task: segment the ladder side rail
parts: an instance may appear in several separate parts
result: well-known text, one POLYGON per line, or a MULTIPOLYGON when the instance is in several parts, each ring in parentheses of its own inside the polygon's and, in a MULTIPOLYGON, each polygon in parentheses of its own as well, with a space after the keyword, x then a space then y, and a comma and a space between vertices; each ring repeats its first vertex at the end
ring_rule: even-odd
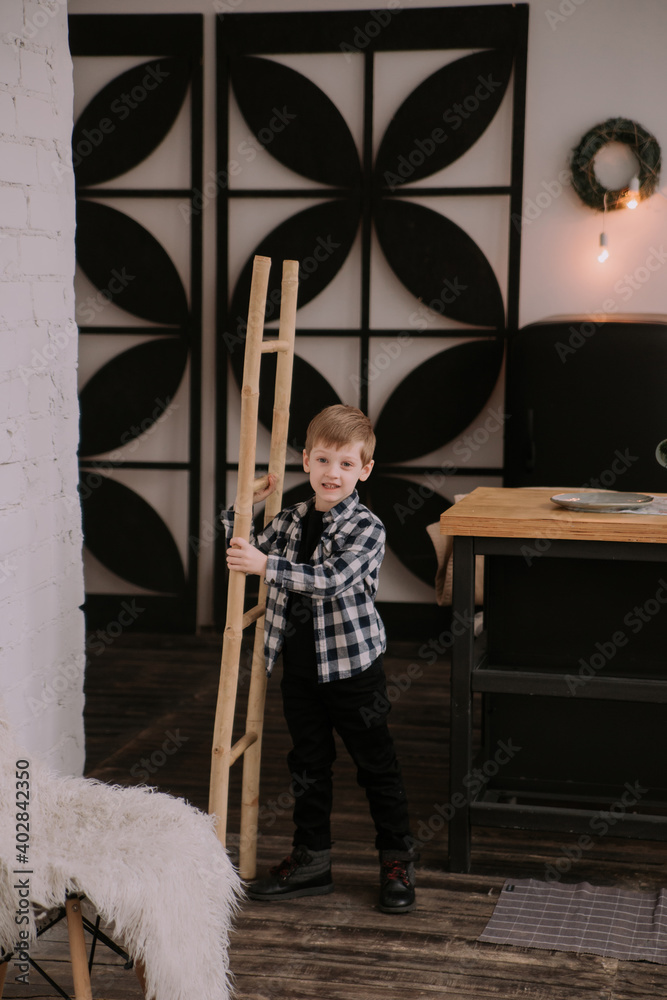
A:
MULTIPOLYGON (((214 728, 209 797, 209 812, 217 817, 216 833, 221 843, 225 846, 228 806, 230 755, 243 630, 242 625, 245 596, 245 573, 232 570, 229 574, 226 627, 224 631, 220 678, 214 728)), ((241 410, 241 425, 237 496, 235 507, 234 534, 249 540, 252 520, 253 481, 254 483, 259 392, 259 379, 265 310, 271 259, 256 255, 253 265, 244 361, 241 410)))
MULTIPOLYGON (((256 623, 246 721, 246 733, 257 734, 257 740, 244 752, 241 816, 239 872, 243 879, 255 878, 256 872, 260 776, 263 726, 267 680, 264 649, 264 617, 256 623)), ((288 434, 295 339, 299 265, 297 261, 285 260, 283 264, 279 334, 279 341, 286 341, 286 349, 277 355, 269 473, 276 475, 276 490, 266 499, 264 521, 265 527, 281 509, 284 484, 284 475, 288 434)), ((266 584, 261 579, 258 602, 261 606, 266 600, 266 584)))

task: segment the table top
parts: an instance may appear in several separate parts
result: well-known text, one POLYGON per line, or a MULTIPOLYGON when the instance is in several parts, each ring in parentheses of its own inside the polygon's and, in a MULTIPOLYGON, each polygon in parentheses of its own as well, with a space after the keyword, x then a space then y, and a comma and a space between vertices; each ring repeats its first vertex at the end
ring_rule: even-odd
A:
POLYGON ((551 503, 550 497, 568 488, 521 488, 479 487, 442 514, 440 520, 441 534, 456 536, 542 538, 658 543, 667 543, 667 516, 568 510, 551 503))

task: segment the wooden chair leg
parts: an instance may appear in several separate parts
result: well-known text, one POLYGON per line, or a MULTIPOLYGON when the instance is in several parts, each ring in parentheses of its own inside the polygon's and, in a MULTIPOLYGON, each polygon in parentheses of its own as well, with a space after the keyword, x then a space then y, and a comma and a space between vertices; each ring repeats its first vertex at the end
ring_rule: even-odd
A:
POLYGON ((4 985, 9 965, 9 960, 5 960, 0 965, 0 1000, 1 1000, 3 993, 4 985))
POLYGON ((145 966, 141 960, 135 960, 134 964, 135 972, 145 999, 148 1000, 146 990, 145 966))
POLYGON ((74 989, 75 1000, 93 1000, 87 959, 80 898, 74 897, 68 897, 66 901, 66 911, 70 952, 74 989))

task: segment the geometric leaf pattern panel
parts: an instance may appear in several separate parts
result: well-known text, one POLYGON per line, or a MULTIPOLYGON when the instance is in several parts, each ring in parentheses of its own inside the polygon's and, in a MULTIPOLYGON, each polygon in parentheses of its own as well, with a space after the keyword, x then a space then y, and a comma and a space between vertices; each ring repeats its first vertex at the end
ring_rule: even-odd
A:
POLYGON ((94 633, 128 621, 127 607, 136 608, 132 625, 140 630, 195 631, 197 598, 197 551, 187 540, 198 535, 200 478, 201 218, 194 206, 202 181, 202 16, 198 15, 155 16, 83 15, 69 17, 76 95, 86 94, 73 128, 72 149, 77 201, 77 321, 79 325, 81 498, 86 560, 86 613, 88 630, 94 633), (180 162, 173 149, 185 144, 186 154, 180 162))
MULTIPOLYGON (((273 258, 265 320, 268 327, 276 324, 282 259, 300 261, 297 331, 285 503, 309 494, 299 459, 308 422, 321 407, 339 401, 359 406, 372 417, 378 438, 375 468, 361 496, 385 523, 396 582, 384 590, 387 603, 429 602, 436 565, 426 527, 468 487, 502 482, 502 376, 507 336, 517 328, 521 229, 511 221, 521 217, 528 6, 507 4, 488 7, 230 15, 218 21, 218 177, 225 177, 218 196, 219 279, 218 382, 220 389, 219 426, 231 427, 218 444, 218 503, 221 508, 232 498, 237 457, 234 435, 252 262, 257 253, 273 258)), ((273 378, 267 364, 260 391, 260 422, 270 429, 273 378)), ((220 588, 224 580, 222 551, 218 558, 220 588)))

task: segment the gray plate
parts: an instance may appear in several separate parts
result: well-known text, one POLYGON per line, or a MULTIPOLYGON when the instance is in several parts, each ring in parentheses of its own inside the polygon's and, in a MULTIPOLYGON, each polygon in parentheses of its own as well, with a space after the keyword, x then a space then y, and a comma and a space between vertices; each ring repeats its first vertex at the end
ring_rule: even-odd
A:
POLYGON ((550 498, 552 502, 567 509, 602 512, 614 512, 642 507, 653 500, 653 496, 637 493, 605 492, 579 492, 575 490, 567 493, 556 494, 550 498))

